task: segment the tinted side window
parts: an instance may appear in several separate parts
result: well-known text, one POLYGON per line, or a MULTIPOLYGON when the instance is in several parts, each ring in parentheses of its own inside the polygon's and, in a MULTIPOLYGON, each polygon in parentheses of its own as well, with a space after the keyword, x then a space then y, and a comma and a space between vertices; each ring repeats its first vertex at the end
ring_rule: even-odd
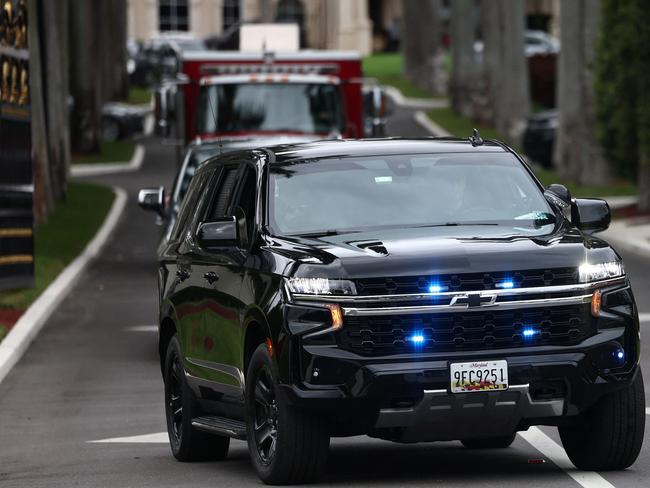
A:
POLYGON ((217 218, 225 216, 230 198, 236 183, 239 167, 236 166, 225 167, 221 176, 212 205, 209 215, 209 220, 213 220, 217 218))
POLYGON ((183 201, 172 233, 172 239, 178 238, 194 212, 199 198, 202 193, 207 181, 210 179, 211 173, 210 172, 202 174, 199 178, 192 178, 186 197, 183 201))

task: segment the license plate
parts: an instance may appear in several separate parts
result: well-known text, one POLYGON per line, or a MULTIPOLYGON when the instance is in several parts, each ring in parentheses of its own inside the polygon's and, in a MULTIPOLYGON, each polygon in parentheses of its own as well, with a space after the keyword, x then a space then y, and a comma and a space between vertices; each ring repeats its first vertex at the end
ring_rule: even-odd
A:
POLYGON ((481 361, 461 363, 450 363, 451 393, 463 393, 481 391, 506 390, 508 387, 508 372, 507 361, 503 360, 496 361, 481 361))

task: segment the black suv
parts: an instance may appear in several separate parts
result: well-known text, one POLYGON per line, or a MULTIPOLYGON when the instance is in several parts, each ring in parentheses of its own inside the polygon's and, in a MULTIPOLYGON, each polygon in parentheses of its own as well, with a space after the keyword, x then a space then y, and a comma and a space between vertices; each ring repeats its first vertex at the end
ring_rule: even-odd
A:
POLYGON ((634 462, 642 445, 645 417, 643 382, 639 364, 639 324, 634 298, 619 255, 593 233, 609 226, 610 210, 603 200, 572 199, 566 188, 555 184, 545 190, 522 160, 499 142, 461 139, 334 141, 281 146, 231 153, 209 159, 194 175, 170 238, 159 257, 160 349, 169 436, 174 457, 183 460, 226 457, 230 438, 247 439, 252 462, 261 479, 268 483, 294 483, 316 479, 325 469, 330 436, 367 435, 400 443, 460 439, 466 447, 507 447, 517 432, 533 425, 557 425, 568 456, 578 468, 590 470, 623 469, 634 462))

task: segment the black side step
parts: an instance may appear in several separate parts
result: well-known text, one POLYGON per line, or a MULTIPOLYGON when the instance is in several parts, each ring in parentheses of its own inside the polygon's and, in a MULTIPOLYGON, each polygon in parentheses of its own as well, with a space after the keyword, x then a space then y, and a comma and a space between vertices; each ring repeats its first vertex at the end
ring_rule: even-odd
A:
POLYGON ((196 429, 210 433, 222 435, 242 440, 246 440, 246 424, 242 421, 228 419, 223 417, 213 416, 200 416, 192 419, 192 426, 196 429))

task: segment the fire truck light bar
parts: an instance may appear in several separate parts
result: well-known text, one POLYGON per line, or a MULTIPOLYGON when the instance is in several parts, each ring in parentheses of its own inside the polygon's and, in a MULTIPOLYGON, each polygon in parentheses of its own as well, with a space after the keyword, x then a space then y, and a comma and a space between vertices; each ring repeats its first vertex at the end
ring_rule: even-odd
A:
POLYGON ((339 72, 339 66, 335 64, 220 64, 216 65, 205 65, 201 66, 201 74, 256 74, 260 73, 265 74, 334 74, 339 72))

